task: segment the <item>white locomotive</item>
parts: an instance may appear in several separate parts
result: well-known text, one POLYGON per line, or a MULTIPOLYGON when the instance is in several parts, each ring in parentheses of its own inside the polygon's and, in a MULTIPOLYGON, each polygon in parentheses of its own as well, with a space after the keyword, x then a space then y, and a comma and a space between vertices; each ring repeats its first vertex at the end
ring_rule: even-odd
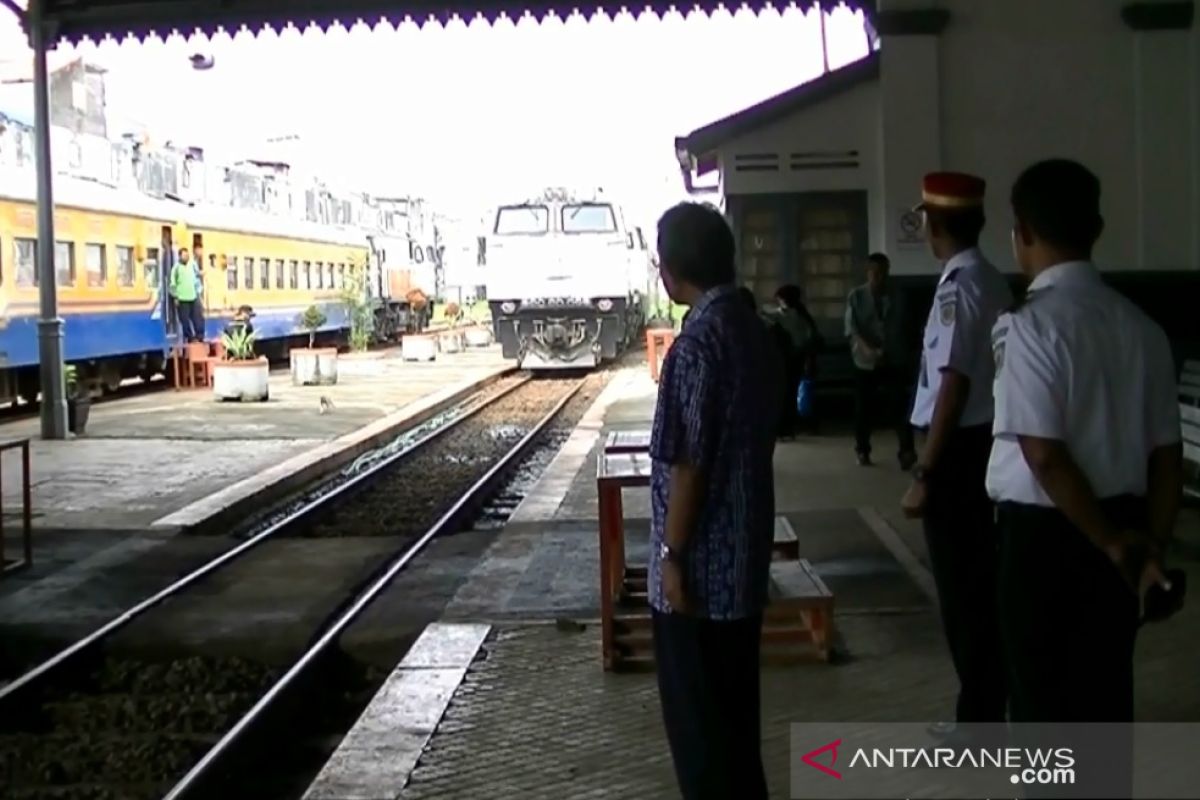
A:
POLYGON ((549 189, 533 199, 497 207, 491 216, 484 247, 485 286, 496 336, 506 358, 515 358, 524 369, 590 368, 617 357, 640 332, 644 323, 648 254, 641 228, 627 226, 622 209, 598 191, 584 198, 562 189, 549 189))
POLYGON ((442 249, 437 232, 422 201, 410 198, 376 198, 378 224, 367 236, 370 249, 366 290, 373 310, 373 335, 377 341, 390 341, 404 334, 420 332, 429 324, 435 299, 441 292, 442 249))

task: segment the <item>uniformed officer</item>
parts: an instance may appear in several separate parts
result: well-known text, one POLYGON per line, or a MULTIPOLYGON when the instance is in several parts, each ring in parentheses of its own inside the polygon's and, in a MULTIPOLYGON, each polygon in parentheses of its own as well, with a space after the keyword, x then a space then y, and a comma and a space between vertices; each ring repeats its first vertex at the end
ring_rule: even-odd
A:
POLYGON ((1001 318, 994 330, 996 439, 987 474, 988 493, 998 502, 1001 534, 1000 609, 1010 678, 1012 719, 1017 722, 1131 722, 1133 713, 1133 648, 1139 620, 1139 594, 1163 579, 1159 560, 1175 525, 1182 485, 1181 431, 1173 357, 1164 331, 1132 303, 1105 285, 1091 262, 1093 245, 1102 232, 1099 179, 1077 162, 1054 160, 1035 164, 1020 175, 1012 190, 1014 255, 1032 284, 1023 306, 1001 318))
POLYGON ((985 222, 983 210, 984 180, 959 173, 934 173, 925 177, 920 210, 924 213, 926 237, 934 256, 944 264, 925 329, 911 424, 927 434, 901 507, 909 517, 922 517, 945 633, 960 685, 956 711, 957 723, 1005 721, 1006 693, 996 605, 997 544, 993 506, 986 493, 985 475, 992 442, 994 368, 990 335, 997 318, 1012 302, 1012 294, 1003 275, 984 258, 977 245, 985 222))

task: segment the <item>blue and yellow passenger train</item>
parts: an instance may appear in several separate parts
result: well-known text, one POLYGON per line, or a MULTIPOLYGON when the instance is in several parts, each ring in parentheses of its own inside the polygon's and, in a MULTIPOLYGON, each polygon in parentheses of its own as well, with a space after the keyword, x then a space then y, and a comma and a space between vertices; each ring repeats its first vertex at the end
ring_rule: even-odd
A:
MULTIPOLYGON (((165 286, 180 247, 199 254, 203 269, 203 303, 206 339, 216 338, 241 304, 253 306, 259 353, 281 356, 292 343, 304 340, 299 317, 313 304, 327 316, 322 331, 331 332, 348 328, 346 305, 342 298, 349 281, 369 292, 370 275, 383 270, 371 236, 360 228, 310 222, 241 209, 187 204, 61 175, 55 182, 55 262, 60 317, 64 320, 64 357, 90 385, 114 391, 126 377, 148 379, 167 370, 172 347, 179 341, 179 327, 165 286)), ((35 399, 38 392, 38 296, 36 203, 29 182, 0 180, 0 402, 35 399)))

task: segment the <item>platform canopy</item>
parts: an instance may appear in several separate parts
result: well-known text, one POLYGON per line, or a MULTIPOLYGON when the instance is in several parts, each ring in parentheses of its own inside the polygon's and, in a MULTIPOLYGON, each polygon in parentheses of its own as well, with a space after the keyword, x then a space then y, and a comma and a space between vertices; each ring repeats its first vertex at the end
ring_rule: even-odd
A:
POLYGON ((50 43, 76 43, 90 40, 165 37, 175 33, 212 35, 219 32, 275 30, 316 27, 325 30, 339 25, 348 29, 360 21, 371 26, 385 21, 394 25, 410 20, 421 26, 429 21, 445 22, 457 17, 464 20, 533 17, 539 21, 547 17, 566 18, 576 14, 614 16, 624 11, 638 15, 648 10, 661 16, 674 10, 683 14, 747 8, 756 12, 770 8, 810 8, 818 3, 829 11, 843 5, 873 13, 876 0, 753 0, 729 3, 706 0, 679 3, 656 0, 641 3, 604 0, 582 3, 565 0, 324 0, 30 0, 29 6, 38 7, 49 26, 50 43))

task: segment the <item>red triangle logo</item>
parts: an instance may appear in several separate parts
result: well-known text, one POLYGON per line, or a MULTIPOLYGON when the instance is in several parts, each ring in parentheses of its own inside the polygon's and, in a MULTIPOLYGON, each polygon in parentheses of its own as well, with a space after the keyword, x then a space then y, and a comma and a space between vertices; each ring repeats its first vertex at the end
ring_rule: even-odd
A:
POLYGON ((815 769, 838 780, 842 780, 842 774, 832 768, 836 763, 838 749, 842 743, 842 739, 838 739, 819 748, 811 751, 801 756, 802 762, 815 769), (832 754, 828 766, 817 761, 816 757, 828 751, 832 754))

